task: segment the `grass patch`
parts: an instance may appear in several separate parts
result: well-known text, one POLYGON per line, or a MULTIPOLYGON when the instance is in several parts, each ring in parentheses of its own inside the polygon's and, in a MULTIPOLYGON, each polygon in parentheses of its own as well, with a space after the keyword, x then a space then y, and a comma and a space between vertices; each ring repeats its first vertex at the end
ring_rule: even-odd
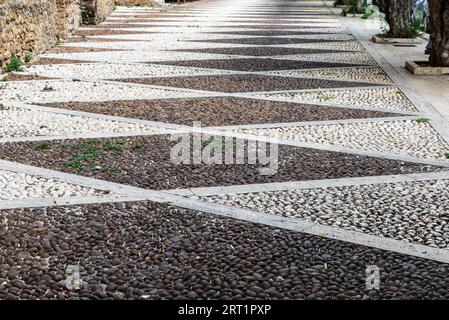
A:
POLYGON ((51 148, 51 144, 48 142, 43 142, 36 146, 36 149, 41 150, 49 150, 51 148))
MULTIPOLYGON (((109 173, 116 173, 121 171, 121 168, 113 166, 107 166, 103 167, 96 165, 96 161, 108 154, 121 154, 125 149, 126 145, 124 141, 119 140, 115 140, 103 142, 93 139, 87 139, 81 143, 73 145, 65 145, 61 147, 70 154, 66 160, 65 166, 73 168, 82 171, 82 170, 93 171, 99 171, 109 173)), ((135 151, 134 145, 129 148, 135 151)))
POLYGON ((429 122, 430 119, 426 118, 420 118, 415 120, 417 121, 415 122, 421 123, 425 123, 429 122))
POLYGON ((19 58, 14 54, 13 54, 10 59, 10 61, 6 67, 6 72, 21 71, 22 69, 22 64, 19 58))

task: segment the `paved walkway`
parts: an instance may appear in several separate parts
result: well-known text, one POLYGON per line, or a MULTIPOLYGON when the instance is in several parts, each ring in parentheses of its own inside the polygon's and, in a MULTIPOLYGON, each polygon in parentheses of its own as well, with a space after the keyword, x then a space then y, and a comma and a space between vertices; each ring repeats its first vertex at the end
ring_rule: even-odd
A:
POLYGON ((397 80, 383 60, 360 44, 322 1, 206 0, 167 9, 119 7, 108 20, 93 28, 82 27, 77 36, 40 57, 21 72, 9 75, 0 85, 0 298, 221 298, 337 298, 341 299, 390 298, 447 298, 449 250, 448 143, 442 120, 421 103, 418 95, 397 80), (380 290, 367 286, 367 270, 380 270, 380 290), (79 272, 82 283, 70 282, 72 272, 79 272))

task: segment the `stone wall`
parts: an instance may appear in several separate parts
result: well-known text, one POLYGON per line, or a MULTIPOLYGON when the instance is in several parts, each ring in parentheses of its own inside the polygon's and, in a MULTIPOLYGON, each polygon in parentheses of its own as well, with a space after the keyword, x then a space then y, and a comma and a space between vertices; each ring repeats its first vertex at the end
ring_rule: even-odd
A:
POLYGON ((99 22, 104 21, 109 14, 114 10, 115 6, 115 0, 81 0, 81 7, 82 17, 83 23, 88 24, 95 24, 99 22))
POLYGON ((62 38, 65 38, 79 27, 81 20, 80 0, 56 0, 58 10, 57 15, 58 13, 58 21, 59 33, 62 38))
POLYGON ((163 1, 159 0, 116 0, 116 5, 127 6, 134 6, 138 5, 149 6, 160 6, 161 1, 163 4, 163 1))
POLYGON ((84 22, 94 24, 102 21, 115 9, 115 0, 0 0, 0 70, 4 69, 13 54, 23 59, 26 52, 37 54, 47 50, 61 39, 65 38, 71 33, 79 27, 82 16, 84 22))
POLYGON ((51 47, 57 40, 59 30, 57 22, 57 9, 55 0, 10 0, 0 1, 0 66, 4 68, 13 54, 22 57, 27 52, 39 53, 51 47))

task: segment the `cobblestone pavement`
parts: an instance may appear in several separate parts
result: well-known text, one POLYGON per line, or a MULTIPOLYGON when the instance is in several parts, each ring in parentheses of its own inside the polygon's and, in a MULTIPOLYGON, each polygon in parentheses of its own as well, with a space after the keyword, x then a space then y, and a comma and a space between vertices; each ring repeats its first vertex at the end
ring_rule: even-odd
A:
POLYGON ((449 298, 448 268, 449 258, 449 138, 441 123, 381 60, 346 30, 344 21, 324 1, 224 0, 202 0, 161 10, 143 7, 119 7, 106 21, 96 26, 82 28, 66 42, 38 57, 21 71, 2 77, 0 87, 0 299, 284 299, 426 299, 449 298))

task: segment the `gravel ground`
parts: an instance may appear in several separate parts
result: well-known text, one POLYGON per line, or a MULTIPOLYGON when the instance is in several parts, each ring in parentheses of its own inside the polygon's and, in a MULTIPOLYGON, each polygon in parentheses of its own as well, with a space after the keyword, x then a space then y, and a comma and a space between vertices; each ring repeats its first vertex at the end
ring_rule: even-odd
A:
POLYGON ((274 97, 286 99, 290 99, 293 101, 306 101, 310 103, 318 102, 344 105, 356 107, 370 108, 374 109, 378 108, 405 111, 416 111, 416 109, 403 93, 399 89, 387 87, 389 88, 379 88, 357 89, 340 90, 312 91, 308 92, 306 91, 294 93, 265 94, 266 97, 274 97))
POLYGON ((315 43, 305 43, 292 45, 289 47, 296 48, 305 48, 314 49, 337 50, 358 51, 364 51, 363 45, 362 47, 359 42, 355 41, 344 41, 324 42, 320 41, 316 41, 315 43))
MULTIPOLYGON (((32 198, 40 198, 82 196, 93 196, 105 194, 104 192, 89 188, 75 185, 51 179, 46 179, 42 177, 8 171, 0 169, 0 200, 16 200, 32 198)), ((0 265, 0 274, 2 269, 0 265)), ((1 287, 1 281, 0 282, 0 289, 1 287)))
POLYGON ((284 128, 262 129, 251 129, 241 130, 243 133, 265 135, 306 142, 336 145, 352 148, 380 152, 385 152, 402 154, 414 157, 436 159, 446 159, 449 154, 449 146, 444 140, 429 123, 422 123, 415 120, 407 120, 403 121, 367 122, 325 125, 303 126, 284 128))
POLYGON ((246 71, 250 72, 259 71, 284 70, 295 69, 325 68, 338 67, 347 65, 340 63, 320 62, 308 61, 286 60, 263 58, 247 58, 245 59, 231 59, 197 60, 175 61, 167 61, 159 62, 159 64, 192 67, 229 70, 246 71))
POLYGON ((42 65, 61 64, 71 64, 88 63, 88 61, 77 60, 69 59, 63 59, 56 57, 54 58, 40 57, 35 61, 33 61, 32 65, 42 65))
POLYGON ((356 82, 343 82, 331 80, 324 80, 305 78, 294 78, 257 75, 249 74, 251 75, 226 75, 206 76, 184 77, 169 77, 124 79, 120 81, 136 83, 194 89, 199 90, 205 90, 227 92, 247 92, 266 91, 289 90, 346 87, 353 87, 371 85, 366 83, 356 82))
POLYGON ((149 30, 150 31, 139 31, 123 30, 111 29, 107 28, 103 29, 96 28, 94 29, 90 29, 86 30, 80 29, 76 31, 75 35, 80 36, 88 36, 105 35, 130 34, 132 34, 153 33, 149 30))
MULTIPOLYGON (((107 49, 97 48, 88 48, 72 46, 65 46, 59 45, 50 50, 50 55, 53 53, 66 53, 85 52, 103 52, 107 51, 109 52, 118 51, 122 51, 120 50, 107 49)), ((40 56, 47 56, 47 53, 40 56)))
POLYGON ((299 70, 277 71, 270 72, 270 74, 275 75, 316 78, 321 78, 337 80, 359 81, 381 83, 387 83, 389 84, 393 82, 388 76, 381 68, 377 67, 350 67, 348 68, 325 69, 303 70, 299 70))
POLYGON ((179 66, 156 65, 142 64, 127 64, 93 63, 75 64, 32 66, 26 69, 26 73, 55 78, 77 79, 90 80, 138 77, 178 76, 214 74, 223 74, 227 73, 226 71, 212 70, 208 70, 197 68, 191 68, 179 66))
POLYGON ((449 209, 449 181, 445 180, 432 181, 341 187, 321 189, 296 190, 280 192, 272 192, 217 196, 206 198, 207 201, 220 203, 283 216, 300 218, 326 225, 339 227, 350 230, 441 248, 449 249, 449 218, 447 213, 449 209))
POLYGON ((206 59, 206 60, 217 59, 236 58, 230 55, 212 54, 203 53, 185 52, 162 51, 150 52, 126 51, 117 51, 113 52, 109 51, 107 52, 85 52, 63 53, 48 53, 44 56, 52 58, 73 59, 77 59, 89 61, 94 61, 113 62, 126 64, 132 62, 166 61, 169 60, 183 60, 206 59))
POLYGON ((297 35, 277 36, 280 38, 284 38, 305 39, 310 39, 317 40, 314 42, 319 42, 320 40, 324 40, 349 41, 353 40, 354 38, 353 36, 346 34, 321 34, 313 35, 308 34, 310 35, 297 35))
POLYGON ((234 44, 257 45, 280 45, 303 44, 312 43, 321 42, 319 43, 326 42, 336 42, 339 40, 314 39, 287 38, 273 37, 258 37, 256 38, 241 38, 221 39, 199 40, 190 40, 185 42, 204 42, 212 44, 218 43, 227 44, 234 44))
POLYGON ((127 137, 111 139, 86 139, 49 141, 46 148, 38 148, 43 142, 27 142, 7 143, 0 145, 0 157, 6 160, 57 170, 150 189, 166 189, 277 182, 380 175, 438 171, 439 167, 409 163, 384 159, 282 145, 278 145, 278 169, 274 175, 261 175, 260 169, 267 165, 247 164, 247 151, 244 156, 246 164, 196 165, 174 163, 170 158, 170 153, 177 142, 171 141, 167 135, 157 136, 127 137))
POLYGON ((165 98, 171 98, 192 95, 188 93, 169 90, 163 90, 148 88, 141 86, 133 86, 128 84, 118 83, 105 83, 93 82, 71 81, 61 81, 10 82, 0 83, 0 94, 4 100, 10 99, 18 101, 29 102, 47 103, 54 102, 87 101, 127 100, 165 98))
POLYGON ((173 24, 174 25, 166 24, 144 24, 128 23, 124 23, 110 22, 108 23, 99 25, 97 28, 119 29, 132 28, 155 28, 176 27, 179 25, 173 24))
POLYGON ((131 299, 304 299, 447 299, 449 282, 445 264, 310 235, 295 233, 264 226, 146 202, 139 203, 90 205, 71 207, 53 207, 44 209, 0 210, 0 299, 96 299, 100 298, 131 299), (381 271, 381 290, 366 290, 366 271, 367 265, 377 265, 381 271), (71 265, 78 266, 83 284, 81 291, 66 289, 66 268, 71 265))
POLYGON ((83 43, 101 43, 120 42, 136 42, 140 40, 130 39, 126 39, 122 38, 116 39, 111 36, 109 38, 95 37, 90 36, 88 37, 75 37, 67 38, 64 43, 67 44, 78 43, 82 42, 83 43))
MULTIPOLYGON (((338 26, 330 28, 328 27, 321 27, 313 25, 307 25, 296 26, 286 25, 254 24, 234 24, 233 27, 245 29, 258 29, 281 30, 293 30, 291 29, 300 30, 310 30, 314 32, 316 31, 329 32, 344 33, 348 31, 344 28, 338 26)), ((229 26, 223 25, 218 25, 214 28, 229 28, 229 26)), ((128 24, 123 26, 129 26, 128 24)))
POLYGON ((231 55, 254 56, 279 56, 299 54, 314 54, 318 53, 341 52, 336 50, 309 49, 298 48, 278 47, 256 47, 252 47, 230 48, 220 48, 198 49, 180 49, 176 51, 181 52, 192 52, 201 53, 220 54, 231 55))
POLYGON ((245 30, 241 31, 217 31, 211 32, 209 33, 216 34, 238 35, 259 36, 284 36, 305 35, 310 35, 327 34, 327 32, 322 32, 316 31, 310 32, 307 30, 301 31, 279 30, 245 30))
POLYGON ((0 138, 38 136, 56 136, 80 134, 90 133, 135 132, 155 132, 159 129, 147 125, 135 124, 94 118, 66 115, 29 109, 11 107, 0 104, 0 138))
POLYGON ((249 124, 273 123, 342 119, 369 118, 396 116, 398 114, 351 109, 321 106, 261 100, 229 97, 213 97, 211 98, 199 98, 177 99, 120 101, 94 102, 76 103, 78 102, 49 104, 45 106, 104 114, 116 116, 187 125, 192 125, 194 121, 201 121, 203 126, 215 126, 249 124))
MULTIPOLYGON (((181 41, 165 41, 161 38, 159 41, 128 41, 106 42, 101 43, 97 42, 77 42, 75 46, 89 48, 118 49, 130 51, 149 52, 165 50, 174 50, 179 49, 181 41)), ((216 47, 241 47, 246 45, 240 44, 235 44, 198 42, 192 42, 183 43, 185 49, 207 48, 216 47)), ((68 45, 74 45, 69 43, 68 43, 68 45)))
POLYGON ((277 56, 276 59, 298 60, 307 61, 334 62, 332 63, 339 62, 348 63, 371 64, 376 64, 375 60, 366 52, 341 52, 339 53, 333 53, 311 54, 305 54, 281 56, 277 56))
POLYGON ((38 76, 39 75, 33 75, 23 74, 12 72, 13 73, 4 74, 0 74, 0 84, 4 81, 21 81, 40 80, 49 80, 50 78, 38 76))

